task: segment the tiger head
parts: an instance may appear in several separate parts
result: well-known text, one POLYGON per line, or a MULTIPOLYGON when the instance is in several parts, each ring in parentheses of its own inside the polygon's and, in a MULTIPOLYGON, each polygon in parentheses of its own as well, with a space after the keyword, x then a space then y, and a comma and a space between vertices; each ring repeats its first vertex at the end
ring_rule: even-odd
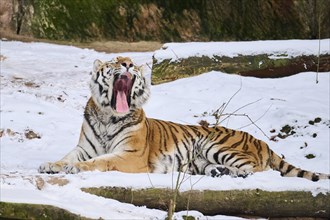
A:
POLYGON ((95 60, 93 65, 92 78, 90 85, 93 100, 97 104, 100 109, 107 111, 111 111, 111 113, 118 115, 124 115, 141 107, 147 100, 149 96, 149 87, 142 72, 142 66, 136 66, 129 57, 117 57, 110 61, 102 62, 99 60, 95 60))

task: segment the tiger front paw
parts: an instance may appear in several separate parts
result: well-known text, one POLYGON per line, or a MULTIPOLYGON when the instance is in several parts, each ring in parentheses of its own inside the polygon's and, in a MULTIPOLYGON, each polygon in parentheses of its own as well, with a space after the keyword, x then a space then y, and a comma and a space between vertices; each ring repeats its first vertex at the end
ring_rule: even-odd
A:
POLYGON ((65 173, 70 174, 76 174, 82 171, 81 170, 78 166, 77 166, 73 164, 68 164, 66 165, 65 165, 63 169, 65 173))
POLYGON ((48 163, 44 163, 39 166, 38 171, 40 173, 44 173, 53 174, 60 173, 58 172, 62 171, 62 165, 59 163, 54 163, 46 162, 48 163))
POLYGON ((79 162, 67 164, 63 167, 64 172, 66 172, 68 174, 76 174, 80 172, 91 171, 97 170, 96 169, 94 162, 82 161, 84 162, 79 162))

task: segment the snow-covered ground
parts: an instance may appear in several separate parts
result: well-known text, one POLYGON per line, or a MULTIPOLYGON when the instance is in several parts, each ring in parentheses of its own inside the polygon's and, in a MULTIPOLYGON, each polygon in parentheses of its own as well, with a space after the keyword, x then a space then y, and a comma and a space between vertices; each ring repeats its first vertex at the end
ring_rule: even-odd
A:
MULTIPOLYGON (((74 147, 78 140, 83 114, 84 106, 89 96, 88 84, 94 59, 109 60, 120 54, 106 54, 87 49, 41 43, 29 43, 1 41, 1 134, 1 188, 0 201, 54 205, 89 218, 118 219, 164 219, 167 212, 137 206, 95 196, 81 191, 80 187, 103 186, 114 186, 138 188, 156 187, 169 188, 174 187, 177 174, 129 174, 117 172, 88 172, 71 175, 60 174, 54 175, 38 174, 37 169, 40 164, 47 161, 55 161, 61 158, 74 147), (70 180, 65 186, 54 185, 46 182, 52 176, 70 180), (40 186, 40 179, 44 180, 44 185, 40 186)), ((298 167, 317 172, 330 173, 330 94, 330 73, 319 73, 319 84, 315 82, 316 73, 309 72, 278 79, 262 79, 243 77, 213 71, 202 75, 151 87, 151 98, 145 107, 147 116, 187 124, 197 124, 201 119, 215 124, 213 112, 226 103, 226 107, 220 120, 222 125, 232 128, 242 129, 267 142, 276 153, 285 155, 286 160, 298 167), (275 142, 267 138, 279 133, 286 124, 293 128, 295 134, 283 139, 277 137, 275 142), (320 118, 321 122, 311 123, 316 118, 320 118), (236 113, 226 120, 226 114, 236 113), (311 155, 316 158, 307 159, 305 155, 311 155), (251 124, 252 120, 256 125, 251 124)), ((267 171, 252 175, 245 179, 228 177, 214 178, 203 176, 187 176, 180 189, 185 190, 193 189, 198 190, 208 189, 213 190, 252 189, 256 188, 271 191, 297 190, 315 193, 330 193, 330 180, 314 182, 298 178, 285 178, 275 171, 267 171)), ((301 47, 302 53, 309 53, 309 48, 304 52, 303 48, 319 47, 314 41, 271 41, 274 49, 281 47, 281 51, 291 51, 295 48, 301 47)), ((150 78, 153 52, 147 53, 121 53, 122 56, 130 56, 138 64, 147 64, 145 68, 146 75, 150 78)), ((228 216, 204 216, 195 210, 188 213, 202 219, 228 219, 228 216)), ((261 42, 250 42, 250 49, 262 52, 261 42)), ((228 48, 240 50, 242 43, 228 43, 228 48)), ((179 219, 188 212, 180 212, 175 214, 179 219)), ((322 47, 330 43, 328 39, 321 41, 322 47)), ((227 54, 235 56, 233 51, 224 49, 227 54)), ((191 50, 204 49, 191 47, 191 50)), ((171 50, 177 49, 171 46, 171 50)))

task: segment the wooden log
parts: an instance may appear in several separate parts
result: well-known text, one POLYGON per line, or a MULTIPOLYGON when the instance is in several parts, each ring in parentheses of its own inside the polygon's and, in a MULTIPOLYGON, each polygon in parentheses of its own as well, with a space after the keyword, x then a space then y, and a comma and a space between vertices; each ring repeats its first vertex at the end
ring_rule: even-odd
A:
MULTIPOLYGON (((177 198, 176 211, 189 210, 195 210, 199 211, 205 215, 234 215, 238 216, 242 215, 259 216, 267 218, 276 217, 302 217, 325 218, 330 218, 330 193, 313 196, 311 192, 297 191, 292 191, 270 192, 256 189, 254 190, 246 190, 214 191, 208 190, 202 191, 192 190, 179 193, 177 198)), ((154 188, 142 189, 136 189, 112 187, 101 187, 99 188, 82 188, 83 191, 100 196, 117 200, 121 202, 130 203, 139 206, 145 206, 149 208, 154 208, 168 211, 169 202, 173 197, 174 190, 169 189, 158 189, 154 188)))
MULTIPOLYGON (((275 78, 293 75, 301 72, 316 71, 318 61, 317 56, 312 55, 308 56, 287 57, 286 55, 273 59, 269 58, 270 54, 259 54, 257 55, 241 55, 233 57, 219 56, 207 57, 209 56, 193 57, 189 57, 184 59, 180 59, 176 62, 171 62, 171 60, 164 60, 160 62, 154 58, 153 60, 152 75, 152 84, 158 84, 171 81, 178 79, 197 75, 211 71, 222 71, 226 73, 231 73, 246 76, 251 76, 263 78, 275 78)), ((330 71, 330 54, 321 54, 320 59, 319 72, 326 72, 330 71)))
POLYGON ((62 219, 71 220, 69 219, 76 220, 86 220, 89 218, 82 217, 60 208, 48 205, 36 204, 11 203, 5 202, 0 202, 0 219, 32 219, 45 220, 62 219))

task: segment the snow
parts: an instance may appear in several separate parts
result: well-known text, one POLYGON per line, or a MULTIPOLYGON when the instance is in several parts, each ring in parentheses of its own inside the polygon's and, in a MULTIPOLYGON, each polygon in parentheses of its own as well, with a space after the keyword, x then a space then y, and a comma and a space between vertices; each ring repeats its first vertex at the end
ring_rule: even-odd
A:
POLYGON ((155 52, 154 57, 157 61, 159 63, 165 60, 169 60, 172 62, 177 62, 182 59, 194 56, 199 57, 205 56, 213 58, 215 56, 220 56, 235 57, 241 55, 249 55, 268 54, 270 59, 280 59, 300 56, 305 55, 329 54, 330 42, 328 38, 323 40, 281 40, 273 41, 269 40, 265 41, 256 41, 234 42, 198 42, 176 43, 167 43, 163 45, 163 47, 155 52))
MULTIPOLYGON (((97 52, 93 50, 43 43, 26 43, 11 41, 1 41, 1 55, 5 57, 1 64, 1 121, 0 128, 5 131, 0 139, 1 149, 1 201, 54 205, 89 218, 118 219, 164 219, 167 212, 131 205, 81 192, 80 187, 109 186, 140 188, 173 188, 179 174, 129 174, 117 172, 86 172, 73 175, 58 174, 54 175, 38 174, 37 169, 41 163, 60 159, 75 146, 78 141, 84 106, 89 96, 88 84, 94 59, 109 60, 118 55, 131 57, 138 64, 145 64, 145 74, 150 79, 153 52, 110 54, 97 52), (46 182, 52 177, 65 178, 70 182, 64 186, 54 185, 46 182), (27 129, 41 135, 40 139, 27 139, 24 134, 27 129), (40 178, 44 179, 45 185, 39 190, 36 185, 40 178)), ((330 109, 330 73, 319 73, 319 84, 315 82, 316 73, 308 72, 280 79, 262 79, 232 75, 213 71, 197 76, 151 87, 151 98, 145 107, 146 114, 150 117, 186 124, 196 124, 201 120, 206 120, 211 124, 217 122, 212 114, 221 106, 227 106, 223 110, 223 114, 236 113, 225 120, 225 115, 220 120, 222 125, 232 128, 244 130, 267 142, 276 153, 285 155, 286 160, 296 166, 316 172, 330 173, 330 109), (266 138, 276 134, 270 132, 273 128, 277 132, 287 124, 295 127, 295 134, 284 139, 277 138, 278 142, 270 141, 266 138), (321 122, 310 125, 309 121, 320 116, 321 122), (313 159, 305 158, 309 154, 316 155, 313 159), (251 124, 251 119, 256 125, 251 124)), ((220 178, 185 175, 180 190, 209 190, 258 189, 272 191, 284 191, 288 190, 309 191, 314 195, 330 192, 330 180, 314 182, 299 178, 284 178, 276 171, 267 171, 254 174, 245 179, 225 176, 220 178)), ((155 55, 173 49, 180 58, 198 51, 201 55, 214 48, 224 47, 222 54, 232 57, 238 54, 259 53, 279 54, 286 51, 289 56, 300 54, 315 54, 318 50, 318 41, 288 40, 290 41, 236 42, 213 42, 202 48, 200 43, 175 43, 165 44, 169 49, 156 51, 155 55)), ((193 215, 202 219, 228 219, 228 216, 206 216, 196 211, 189 211, 189 215, 193 215)), ((321 53, 329 52, 329 40, 321 40, 321 53)), ((180 219, 187 211, 175 213, 176 218, 180 219)), ((162 58, 167 58, 163 53, 162 58)))

